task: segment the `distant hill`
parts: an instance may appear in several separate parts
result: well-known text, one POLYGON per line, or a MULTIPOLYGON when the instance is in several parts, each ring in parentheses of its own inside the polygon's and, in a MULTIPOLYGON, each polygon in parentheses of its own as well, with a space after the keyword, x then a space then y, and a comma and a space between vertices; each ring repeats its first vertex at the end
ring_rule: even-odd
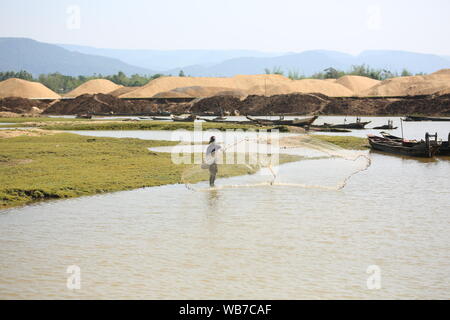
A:
POLYGON ((95 55, 84 54, 67 50, 56 45, 39 42, 31 39, 23 38, 0 38, 0 71, 16 71, 25 70, 35 75, 58 72, 62 74, 75 76, 82 75, 92 75, 95 73, 105 75, 110 75, 122 71, 127 74, 154 74, 156 71, 141 67, 136 67, 113 58, 95 55))
POLYGON ((364 64, 377 69, 384 69, 399 73, 405 68, 414 73, 430 73, 445 68, 450 68, 450 57, 401 51, 395 51, 377 50, 365 51, 358 55, 353 55, 336 51, 314 50, 297 53, 270 53, 252 50, 137 50, 105 49, 82 46, 60 44, 58 45, 42 43, 30 39, 18 38, 0 38, 0 71, 14 71, 25 70, 34 74, 58 72, 68 75, 90 75, 94 73, 108 75, 122 71, 128 75, 136 73, 144 75, 159 73, 177 75, 181 69, 186 75, 195 76, 233 76, 239 74, 262 74, 266 68, 279 68, 285 72, 294 71, 306 77, 330 67, 345 71, 349 70, 354 65, 364 64))
POLYGON ((114 49, 98 48, 86 46, 60 44, 58 45, 68 50, 88 54, 98 55, 115 58, 130 64, 152 69, 165 71, 171 69, 180 68, 191 65, 198 65, 207 66, 217 64, 229 59, 241 57, 272 57, 281 55, 281 53, 271 53, 252 50, 142 50, 120 49, 114 49))
MULTIPOLYGON (((373 68, 387 70, 400 73, 404 68, 413 73, 431 73, 437 70, 450 67, 450 59, 432 54, 424 54, 400 51, 366 51, 357 56, 333 51, 315 50, 275 57, 252 57, 238 58, 227 60, 212 66, 203 66, 195 65, 182 68, 185 73, 194 76, 232 76, 238 74, 259 74, 264 73, 264 68, 279 68, 287 74, 288 71, 296 71, 303 75, 308 76, 321 71, 329 67, 346 71, 350 69, 352 65, 358 65, 365 64, 373 68)), ((180 69, 168 70, 169 73, 176 74, 180 69)))

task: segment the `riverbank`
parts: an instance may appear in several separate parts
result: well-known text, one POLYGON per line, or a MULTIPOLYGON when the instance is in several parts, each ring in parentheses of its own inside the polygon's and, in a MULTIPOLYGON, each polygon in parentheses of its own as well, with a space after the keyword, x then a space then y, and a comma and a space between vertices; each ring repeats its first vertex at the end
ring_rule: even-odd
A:
MULTIPOLYGON (((16 130, 3 131, 0 140, 0 208, 14 207, 44 200, 70 198, 95 194, 170 184, 180 183, 183 172, 187 169, 189 165, 177 165, 172 162, 170 153, 159 153, 148 151, 151 147, 175 145, 179 142, 145 140, 125 138, 106 138, 79 136, 74 134, 32 129, 24 131, 16 130)), ((366 139, 351 137, 318 136, 315 138, 350 149, 363 149, 366 143, 366 139)), ((223 166, 219 170, 219 178, 247 174, 251 173, 246 166, 223 166)), ((299 156, 280 155, 280 163, 302 160, 299 156)), ((199 175, 190 182, 197 182, 207 179, 207 175, 199 175)))
MULTIPOLYGON (((70 130, 74 131, 87 130, 177 130, 181 129, 194 131, 194 122, 184 122, 162 121, 147 120, 125 121, 122 119, 96 119, 88 120, 84 119, 62 118, 14 118, 0 119, 0 128, 15 128, 28 127, 39 128, 49 130, 70 130), (2 125, 2 122, 9 124, 2 125)), ((251 124, 223 123, 202 122, 201 125, 203 130, 210 130, 212 129, 221 131, 230 130, 241 130, 245 131, 250 130, 268 130, 275 127, 260 126, 251 124)), ((280 131, 288 131, 286 127, 279 126, 280 131)))
MULTIPOLYGON (((179 183, 183 173, 189 165, 177 165, 172 162, 170 153, 159 153, 148 151, 150 147, 174 145, 178 142, 127 139, 88 137, 67 133, 57 133, 41 135, 30 135, 30 131, 23 131, 24 135, 15 134, 8 137, 0 138, 0 208, 7 208, 44 200, 70 198, 94 194, 179 183)), ((248 168, 243 166, 222 166, 219 171, 218 178, 240 175, 249 173, 248 168)), ((282 155, 281 162, 298 161, 299 157, 282 155)), ((206 177, 200 175, 191 182, 203 181, 206 177)), ((4 135, 9 132, 5 130, 4 135)))

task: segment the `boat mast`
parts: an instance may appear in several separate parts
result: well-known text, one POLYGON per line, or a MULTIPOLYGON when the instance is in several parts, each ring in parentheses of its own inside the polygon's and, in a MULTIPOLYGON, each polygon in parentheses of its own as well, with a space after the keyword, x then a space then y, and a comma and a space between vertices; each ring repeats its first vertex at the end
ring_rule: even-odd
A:
POLYGON ((403 119, 401 118, 400 117, 401 124, 401 128, 402 138, 402 142, 404 139, 403 124, 403 119))

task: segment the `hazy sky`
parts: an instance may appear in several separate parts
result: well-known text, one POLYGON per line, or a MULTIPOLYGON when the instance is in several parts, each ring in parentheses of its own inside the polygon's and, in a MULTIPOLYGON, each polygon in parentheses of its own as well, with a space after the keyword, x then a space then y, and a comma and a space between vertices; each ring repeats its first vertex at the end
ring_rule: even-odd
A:
POLYGON ((326 49, 354 53, 369 49, 390 49, 450 55, 450 0, 317 0, 313 1, 285 0, 121 0, 0 0, 0 36, 27 37, 46 42, 76 44, 108 48, 163 49, 250 49, 281 52, 291 51, 296 52, 312 49, 326 49))

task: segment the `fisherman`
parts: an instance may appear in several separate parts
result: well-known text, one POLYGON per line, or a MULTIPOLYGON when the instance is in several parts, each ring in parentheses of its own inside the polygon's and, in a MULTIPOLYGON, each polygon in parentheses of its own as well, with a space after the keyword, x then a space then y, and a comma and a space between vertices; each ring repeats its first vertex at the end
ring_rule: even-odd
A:
POLYGON ((216 153, 221 149, 220 145, 216 144, 216 140, 215 136, 211 136, 206 152, 206 163, 207 163, 210 174, 210 180, 209 178, 210 187, 214 187, 214 183, 216 178, 216 176, 218 169, 216 161, 216 153))

